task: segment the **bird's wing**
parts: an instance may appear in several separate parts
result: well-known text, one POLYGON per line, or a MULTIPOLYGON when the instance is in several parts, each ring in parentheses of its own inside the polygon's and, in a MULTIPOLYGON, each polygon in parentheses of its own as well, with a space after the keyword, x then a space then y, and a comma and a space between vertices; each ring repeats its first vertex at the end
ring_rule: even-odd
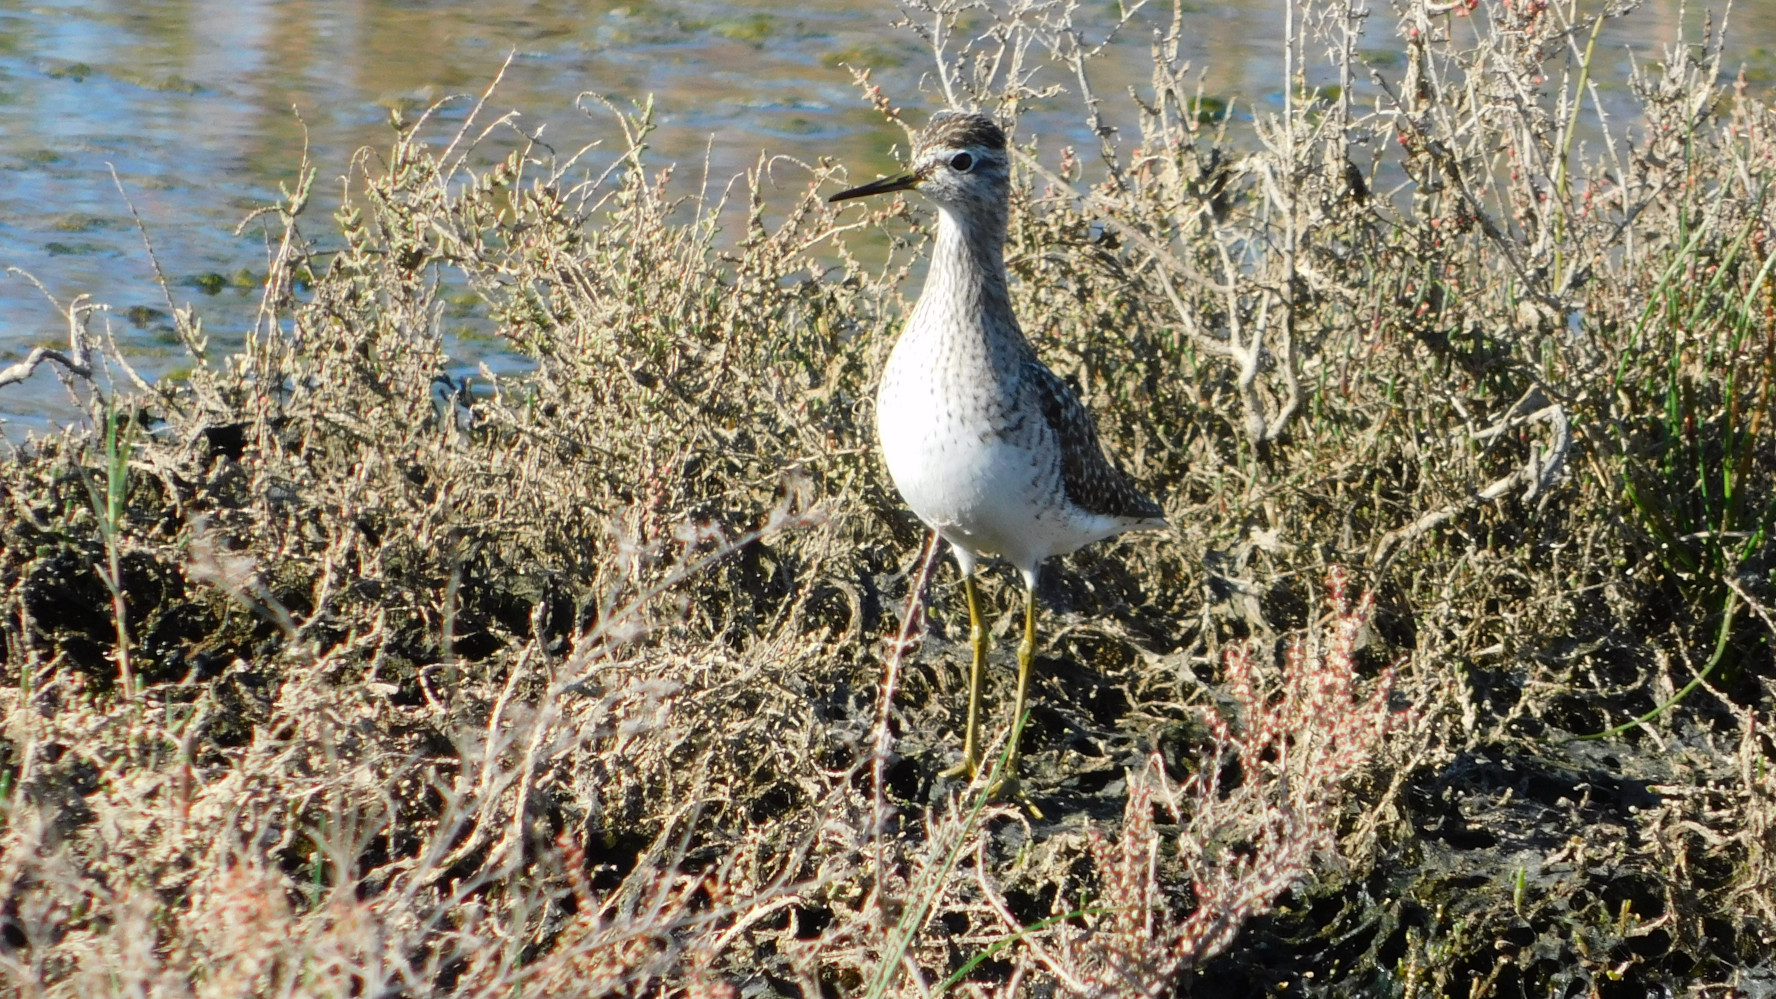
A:
POLYGON ((1141 520, 1163 518, 1163 508, 1134 486, 1125 474, 1104 455, 1090 414, 1063 380, 1038 361, 1028 361, 1025 373, 1038 401, 1045 421, 1057 437, 1062 456, 1062 480, 1068 499, 1092 514, 1141 520))

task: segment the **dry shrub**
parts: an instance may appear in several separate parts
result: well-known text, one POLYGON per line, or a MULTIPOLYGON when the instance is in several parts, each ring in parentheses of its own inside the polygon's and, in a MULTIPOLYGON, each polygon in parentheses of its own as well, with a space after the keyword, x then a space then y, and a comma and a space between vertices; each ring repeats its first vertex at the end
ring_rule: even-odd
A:
POLYGON ((423 118, 351 165, 350 204, 313 238, 311 165, 264 221, 271 266, 259 326, 239 353, 213 358, 194 314, 175 317, 196 366, 187 379, 114 395, 79 377, 110 334, 86 301, 69 305, 71 387, 93 406, 91 428, 33 442, 0 469, 0 706, 5 746, 0 969, 21 994, 867 994, 1094 992, 1504 994, 1727 986, 1761 972, 1772 893, 1767 752, 1773 474, 1770 111, 1743 87, 1720 88, 1718 36, 1634 72, 1641 120, 1594 132, 1597 18, 1575 6, 1401 3, 1392 13, 1337 2, 1292 8, 1284 107, 1218 116, 1178 60, 1183 4, 1156 22, 1152 84, 1119 114, 1090 90, 1104 30, 1069 3, 915 4, 949 98, 1015 114, 1070 87, 1103 142, 1089 157, 1021 134, 1010 249, 1017 307, 1046 358, 1077 382, 1114 454, 1168 499, 1175 539, 1122 539, 1049 568, 1049 632, 1024 752, 1043 818, 935 780, 955 746, 958 603, 937 578, 928 634, 918 602, 933 563, 872 456, 867 406, 929 215, 901 202, 843 224, 820 199, 829 168, 770 158, 725 190, 686 197, 644 157, 650 109, 611 114, 622 148, 557 158, 481 103, 453 136, 423 118), (537 365, 521 376, 451 372, 443 329, 459 321, 499 336, 537 365), (1348 563, 1374 598, 1315 627, 1315 582, 1348 563), (1595 743, 1565 741, 1646 713, 1695 680, 1687 701, 1595 743), (1391 29, 1400 61, 1371 68, 1360 55, 1391 29), (1325 50, 1337 89, 1307 86, 1309 54, 1325 50))
POLYGON ((1061 921, 1047 934, 1033 935, 1000 906, 996 907, 1012 931, 1023 937, 1033 957, 1071 991, 1084 996, 1156 997, 1170 994, 1180 975, 1224 951, 1247 920, 1270 910, 1283 893, 1312 877, 1319 865, 1336 855, 1337 826, 1347 786, 1404 718, 1391 709, 1392 670, 1384 671, 1365 697, 1356 690, 1356 652, 1373 607, 1367 597, 1354 607, 1348 603, 1346 575, 1335 567, 1330 578, 1330 637, 1323 648, 1297 640, 1288 649, 1277 694, 1262 690, 1250 648, 1239 646, 1226 655, 1228 681, 1238 720, 1237 731, 1213 712, 1204 712, 1210 735, 1208 750, 1181 789, 1169 786, 1162 756, 1131 776, 1120 838, 1114 845, 1096 828, 1087 837, 1100 884, 1096 899, 1074 911, 1094 917, 1081 926, 1075 913, 1056 912, 1061 921), (1154 816, 1160 809, 1179 830, 1168 867, 1180 868, 1194 906, 1184 915, 1161 873, 1161 835, 1154 816))
MULTIPOLYGON (((805 874, 796 864, 856 750, 842 720, 854 705, 821 697, 850 677, 863 651, 844 652, 867 625, 846 532, 826 522, 796 461, 833 450, 831 421, 849 426, 844 359, 861 348, 802 320, 823 309, 858 317, 841 303, 869 284, 827 287, 794 244, 804 221, 718 261, 711 222, 667 223, 675 204, 635 161, 644 129, 635 118, 635 147, 602 178, 529 177, 539 164, 523 137, 481 173, 416 130, 405 132, 337 219, 341 245, 323 254, 301 232, 313 170, 273 212, 275 261, 259 329, 242 352, 131 404, 94 391, 95 420, 115 433, 40 441, 7 468, 7 609, 8 871, 8 963, 15 986, 47 994, 113 990, 347 994, 436 989, 493 994, 555 982, 562 991, 642 993, 686 970, 677 936, 771 901, 765 886, 805 874), (488 311, 516 344, 553 337, 540 372, 474 398, 444 375, 440 328, 451 266, 489 293, 488 311), (111 628, 91 628, 95 577, 111 573, 128 593, 111 628), (711 851, 723 851, 740 903, 711 913, 711 851), (780 320, 806 336, 763 340, 753 320, 780 320), (80 483, 128 498, 122 517, 80 483), (113 649, 128 649, 136 676, 119 675, 113 649)), ((841 479, 860 456, 816 464, 841 479)))

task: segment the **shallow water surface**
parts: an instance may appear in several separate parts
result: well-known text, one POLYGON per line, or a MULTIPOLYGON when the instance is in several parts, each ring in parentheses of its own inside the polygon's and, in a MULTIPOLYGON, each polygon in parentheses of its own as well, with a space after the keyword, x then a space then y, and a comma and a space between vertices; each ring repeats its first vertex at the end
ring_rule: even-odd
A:
MULTIPOLYGON (((830 0, 790 7, 761 0, 402 2, 383 0, 75 0, 57 3, 0 2, 0 265, 28 270, 63 302, 82 291, 113 307, 106 317, 132 362, 150 379, 188 365, 128 206, 132 202, 148 231, 176 305, 196 305, 218 353, 237 345, 252 325, 267 253, 264 230, 234 228, 294 177, 305 139, 320 173, 321 197, 305 223, 308 234, 326 241, 328 210, 345 190, 354 150, 389 145, 391 111, 411 115, 447 95, 481 93, 512 58, 490 110, 520 109, 526 129, 546 125, 543 138, 561 153, 618 133, 607 111, 580 94, 602 93, 622 107, 655 94, 661 127, 652 142, 656 162, 678 161, 682 183, 695 184, 707 155, 716 184, 755 163, 762 149, 803 159, 838 156, 861 178, 891 168, 890 148, 898 137, 864 102, 847 66, 867 66, 903 107, 933 106, 929 51, 891 3, 830 0)), ((1261 109, 1275 105, 1281 82, 1279 0, 1187 5, 1190 62, 1204 74, 1204 91, 1261 109)), ((0 364, 19 358, 34 344, 65 342, 63 323, 39 291, 15 275, 0 276, 0 364)), ((0 433, 15 438, 74 416, 55 378, 46 367, 25 384, 0 388, 0 433)), ((1170 20, 1170 6, 1155 4, 1117 37, 1118 58, 1102 62, 1096 88, 1113 103, 1144 80, 1151 31, 1170 20)), ((1677 0, 1658 0, 1606 33, 1621 78, 1630 51, 1645 60, 1678 37, 1677 0)), ((1776 12, 1739 11, 1733 39, 1756 69, 1776 38, 1776 12)), ((1065 96, 1035 108, 1028 128, 1083 142, 1084 128, 1065 96)), ((453 358, 466 371, 483 362, 508 370, 523 365, 486 338, 453 338, 453 358)), ((1115 19, 1113 2, 1080 7, 1088 37, 1102 36, 1115 19)), ((463 99, 440 112, 446 139, 473 103, 463 99)), ((1392 32, 1386 8, 1377 8, 1370 31, 1392 32)))

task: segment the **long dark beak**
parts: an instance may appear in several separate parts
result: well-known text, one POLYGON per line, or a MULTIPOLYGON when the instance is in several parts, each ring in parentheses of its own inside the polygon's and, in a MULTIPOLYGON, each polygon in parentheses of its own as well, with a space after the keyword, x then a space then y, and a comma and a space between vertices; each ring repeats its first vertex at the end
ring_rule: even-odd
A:
POLYGON ((878 194, 915 189, 921 178, 916 173, 906 172, 877 180, 873 182, 842 191, 828 198, 829 203, 833 203, 878 194))

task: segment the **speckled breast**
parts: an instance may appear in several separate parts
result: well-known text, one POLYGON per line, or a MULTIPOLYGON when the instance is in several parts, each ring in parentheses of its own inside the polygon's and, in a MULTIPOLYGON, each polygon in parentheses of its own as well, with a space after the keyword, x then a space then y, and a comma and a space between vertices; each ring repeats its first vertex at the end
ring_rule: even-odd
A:
POLYGON ((1060 488, 1060 466, 1052 446, 1044 446, 1048 429, 1038 413, 1017 405, 1018 389, 990 366, 948 353, 920 349, 918 335, 912 329, 890 356, 877 397, 877 427, 883 455, 898 491, 921 520, 942 532, 952 542, 978 553, 1000 554, 1021 565, 1043 547, 1044 523, 1053 518, 1060 488))

